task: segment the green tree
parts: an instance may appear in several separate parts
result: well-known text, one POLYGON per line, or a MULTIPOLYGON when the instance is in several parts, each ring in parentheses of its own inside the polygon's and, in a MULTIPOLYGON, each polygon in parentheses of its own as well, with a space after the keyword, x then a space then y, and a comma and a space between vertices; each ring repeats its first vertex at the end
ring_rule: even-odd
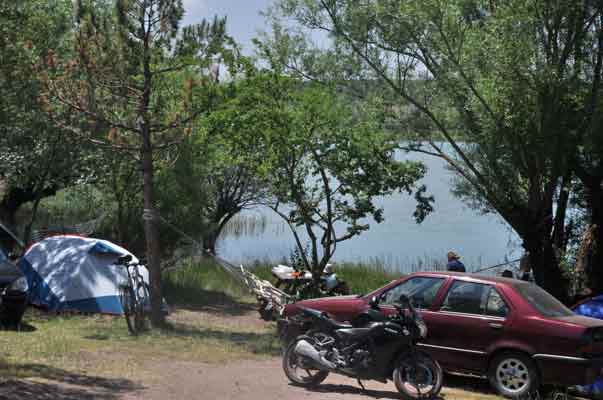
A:
POLYGON ((222 126, 229 121, 222 119, 220 111, 216 111, 200 129, 183 143, 173 168, 166 169, 159 174, 159 201, 162 214, 189 236, 195 238, 202 237, 203 249, 215 253, 217 240, 228 222, 241 211, 259 205, 266 196, 266 191, 255 170, 257 164, 245 154, 237 154, 228 136, 224 133, 222 126))
POLYGON ((48 110, 54 121, 82 139, 117 150, 127 152, 138 159, 142 170, 143 218, 151 286, 152 322, 155 327, 164 323, 161 311, 161 283, 159 221, 156 208, 154 176, 156 159, 161 151, 166 151, 177 145, 190 130, 190 125, 205 112, 204 103, 197 101, 199 96, 205 98, 217 81, 217 76, 211 77, 211 67, 217 62, 229 63, 234 52, 225 48, 231 43, 225 32, 225 20, 215 18, 212 23, 203 20, 200 24, 179 29, 179 23, 184 12, 181 0, 116 0, 112 6, 108 1, 77 1, 76 20, 77 57, 64 63, 51 59, 45 64, 48 74, 48 110))
MULTIPOLYGON (((275 12, 294 18, 306 28, 323 30, 333 39, 332 54, 342 54, 338 58, 354 66, 351 70, 344 65, 339 67, 338 80, 344 82, 359 76, 371 78, 390 90, 390 98, 396 98, 401 119, 419 117, 407 134, 428 145, 409 147, 445 159, 463 182, 457 191, 482 209, 497 212, 521 237, 538 283, 559 298, 565 298, 567 284, 560 269, 556 248, 564 241, 567 199, 572 180, 571 162, 577 142, 575 134, 583 129, 576 117, 592 108, 589 95, 598 85, 597 55, 600 51, 600 4, 596 2, 521 0, 500 3, 473 0, 441 1, 397 1, 281 0, 275 12)), ((311 67, 326 65, 321 57, 281 47, 279 56, 286 65, 294 66, 312 76, 311 67)))
POLYGON ((89 167, 93 157, 88 146, 78 146, 75 140, 64 131, 51 123, 38 101, 43 89, 40 73, 36 68, 38 59, 52 56, 67 57, 70 52, 69 46, 71 42, 70 23, 71 1, 55 0, 43 4, 33 1, 26 0, 18 2, 3 2, 0 6, 0 92, 0 176, 4 188, 0 198, 0 218, 10 225, 16 225, 15 215, 22 205, 33 202, 31 216, 24 229, 24 241, 28 242, 31 229, 36 217, 39 204, 42 198, 53 195, 60 189, 91 179, 94 175, 89 167))
POLYGON ((425 174, 424 166, 417 162, 395 160, 398 140, 384 130, 379 117, 382 103, 350 103, 334 90, 267 71, 245 81, 241 93, 231 105, 230 130, 258 160, 258 171, 267 185, 270 196, 266 204, 288 224, 295 239, 296 245, 305 265, 318 278, 326 265, 333 256, 339 243, 352 238, 369 229, 371 219, 378 223, 383 221, 382 211, 374 202, 375 198, 397 191, 415 192, 419 205, 415 215, 420 222, 431 209, 430 198, 423 196, 425 187, 417 187, 417 181, 425 174), (304 235, 309 242, 309 255, 304 250, 304 235))

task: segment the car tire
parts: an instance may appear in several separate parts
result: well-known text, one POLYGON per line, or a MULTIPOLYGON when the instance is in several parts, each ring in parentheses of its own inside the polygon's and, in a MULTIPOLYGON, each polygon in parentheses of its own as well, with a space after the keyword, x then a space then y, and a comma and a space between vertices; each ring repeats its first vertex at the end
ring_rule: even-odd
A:
POLYGON ((493 358, 490 363, 488 373, 488 378, 493 388, 501 395, 507 398, 515 399, 524 397, 537 392, 540 386, 540 379, 539 372, 535 363, 530 357, 523 353, 517 352, 504 352, 493 358))

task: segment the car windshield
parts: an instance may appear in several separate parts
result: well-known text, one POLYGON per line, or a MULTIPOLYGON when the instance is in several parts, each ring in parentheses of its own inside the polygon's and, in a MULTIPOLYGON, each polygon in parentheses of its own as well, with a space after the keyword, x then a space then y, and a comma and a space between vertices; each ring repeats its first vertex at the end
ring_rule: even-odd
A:
POLYGON ((4 262, 8 260, 8 258, 3 249, 0 246, 0 262, 4 262))
POLYGON ((573 315, 573 312, 547 292, 534 284, 516 284, 515 288, 519 294, 541 314, 544 316, 553 318, 569 316, 573 315))

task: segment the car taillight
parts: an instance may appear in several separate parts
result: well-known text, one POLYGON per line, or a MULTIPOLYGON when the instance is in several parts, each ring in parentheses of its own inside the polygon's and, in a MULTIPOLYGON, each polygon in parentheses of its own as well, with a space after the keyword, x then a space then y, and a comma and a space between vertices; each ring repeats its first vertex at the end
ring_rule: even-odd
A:
POLYGON ((580 342, 580 351, 583 355, 588 356, 592 356, 599 355, 603 354, 603 328, 591 328, 585 330, 580 342))
POLYGON ((585 344, 590 344, 599 343, 603 342, 603 328, 590 328, 585 330, 582 340, 585 344))
POLYGON ((592 330, 592 338, 595 343, 599 342, 603 342, 603 329, 599 328, 594 328, 596 329, 592 330))

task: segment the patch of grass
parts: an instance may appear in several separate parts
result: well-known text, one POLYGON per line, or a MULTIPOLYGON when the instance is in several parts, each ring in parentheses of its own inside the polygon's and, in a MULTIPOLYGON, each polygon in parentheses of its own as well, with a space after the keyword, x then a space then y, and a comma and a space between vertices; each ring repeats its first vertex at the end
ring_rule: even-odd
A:
POLYGON ((269 356, 279 353, 280 345, 274 334, 274 326, 261 322, 254 313, 247 316, 254 308, 254 300, 240 283, 212 261, 208 260, 199 264, 187 264, 166 274, 164 282, 165 298, 176 311, 168 318, 169 326, 166 330, 154 330, 137 337, 129 336, 124 317, 45 314, 33 309, 26 312, 25 321, 33 328, 25 332, 4 331, 0 333, 0 359, 5 361, 0 367, 0 376, 16 378, 28 376, 27 369, 19 366, 28 365, 50 365, 68 370, 83 370, 110 376, 129 376, 145 361, 155 358, 162 358, 219 362, 240 358, 269 356), (230 317, 242 316, 245 323, 229 323, 230 317))
MULTIPOLYGON (((256 302, 244 286, 225 271, 214 261, 210 259, 205 259, 201 262, 194 263, 189 262, 166 274, 164 284, 166 298, 168 303, 182 305, 205 304, 209 302, 215 302, 216 298, 223 297, 222 303, 234 302, 251 303, 256 302)), ((377 260, 370 264, 354 263, 334 263, 337 275, 347 282, 354 294, 368 293, 400 277, 401 274, 388 270, 386 264, 377 260)), ((272 267, 276 265, 265 261, 256 260, 246 267, 260 278, 274 283, 275 280, 271 272, 272 267)))
POLYGON ((347 282, 354 294, 366 294, 398 278, 402 275, 386 270, 385 266, 377 264, 371 265, 348 263, 336 264, 336 272, 339 277, 347 282))
POLYGON ((144 374, 140 366, 155 359, 166 359, 215 363, 245 358, 261 358, 278 354, 281 346, 274 334, 274 326, 261 322, 253 315, 243 317, 249 322, 230 322, 229 318, 216 314, 183 310, 176 310, 168 319, 168 329, 149 331, 138 337, 129 336, 124 317, 96 316, 61 316, 44 314, 35 310, 28 310, 24 319, 31 328, 24 332, 6 331, 0 332, 0 380, 27 378, 31 376, 30 366, 47 366, 73 372, 96 374, 100 376, 134 378, 144 374))
MULTIPOLYGON (((388 271, 384 264, 376 263, 372 264, 350 263, 336 263, 334 266, 338 277, 346 281, 354 294, 366 294, 394 280, 399 278, 402 274, 388 271)), ((262 279, 268 280, 274 282, 275 280, 271 272, 272 265, 262 262, 255 261, 250 267, 252 272, 262 279)))
POLYGON ((214 261, 210 259, 205 259, 201 262, 196 262, 187 261, 176 269, 170 271, 165 274, 163 283, 164 291, 164 295, 169 304, 185 305, 183 304, 196 305, 205 304, 216 301, 216 296, 223 297, 222 302, 233 301, 237 301, 248 302, 252 300, 246 287, 245 287, 223 269, 214 261))

